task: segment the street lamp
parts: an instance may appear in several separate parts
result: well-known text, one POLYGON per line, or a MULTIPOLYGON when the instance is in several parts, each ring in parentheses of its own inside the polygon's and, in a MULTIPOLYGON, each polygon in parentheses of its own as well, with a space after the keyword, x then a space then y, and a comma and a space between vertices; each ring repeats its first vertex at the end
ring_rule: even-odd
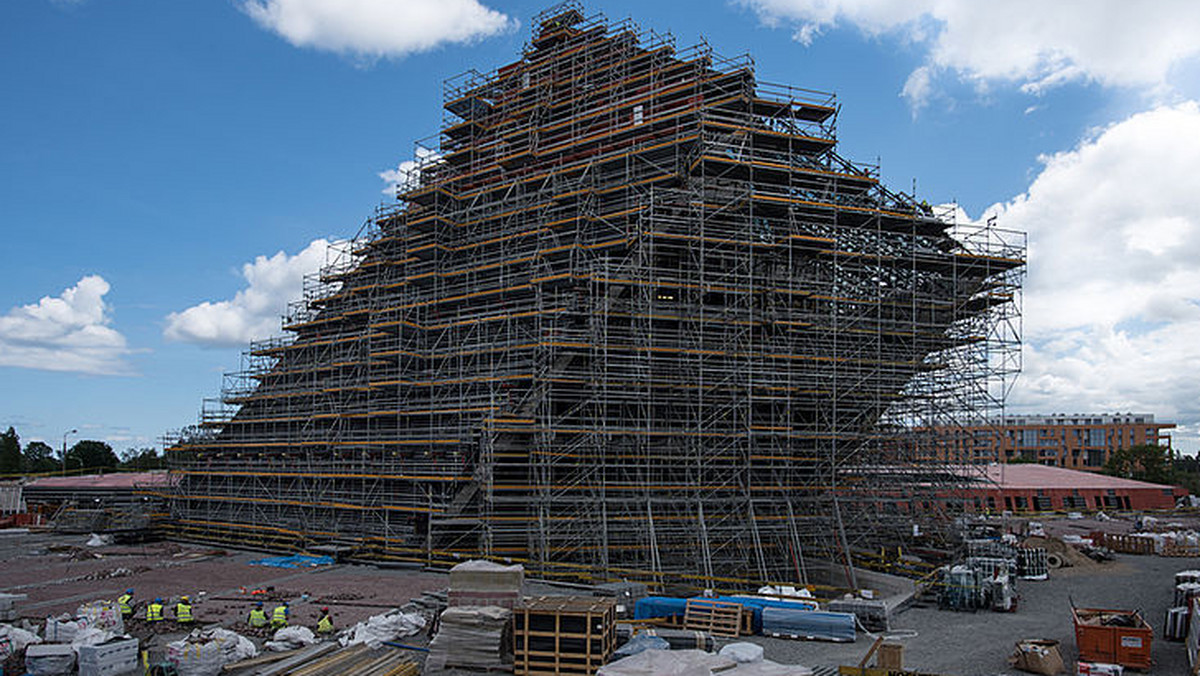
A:
POLYGON ((66 467, 67 439, 68 435, 77 433, 78 429, 71 429, 63 434, 62 451, 62 472, 65 477, 66 474, 66 467))

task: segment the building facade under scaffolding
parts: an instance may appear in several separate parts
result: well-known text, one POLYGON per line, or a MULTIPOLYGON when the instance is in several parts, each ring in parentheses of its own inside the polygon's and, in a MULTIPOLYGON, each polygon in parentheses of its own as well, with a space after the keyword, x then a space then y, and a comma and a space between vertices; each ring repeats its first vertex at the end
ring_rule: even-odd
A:
POLYGON ((673 39, 593 16, 568 3, 535 18, 532 38, 518 60, 485 75, 473 72, 446 82, 444 126, 397 197, 322 272, 284 321, 289 337, 254 344, 216 402, 167 451, 180 482, 171 502, 177 537, 287 549, 331 545, 353 548, 361 556, 429 561, 476 555, 513 559, 547 575, 797 580, 807 557, 841 557, 852 548, 909 531, 912 518, 889 503, 922 491, 945 496, 950 473, 913 471, 919 443, 908 430, 993 415, 1016 363, 1016 301, 1024 255, 1023 236, 990 225, 956 226, 921 202, 880 185, 878 170, 844 161, 835 151, 836 100, 830 95, 759 82, 750 59, 722 59, 705 46, 676 49, 673 39))

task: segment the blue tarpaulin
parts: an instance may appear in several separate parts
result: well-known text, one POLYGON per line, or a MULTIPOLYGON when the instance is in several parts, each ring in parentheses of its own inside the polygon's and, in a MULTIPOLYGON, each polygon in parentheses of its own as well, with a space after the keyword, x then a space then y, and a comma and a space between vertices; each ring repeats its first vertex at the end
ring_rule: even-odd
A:
POLYGON ((686 599, 669 597, 659 597, 649 596, 637 600, 634 613, 635 619, 643 619, 673 617, 683 618, 686 607, 686 599))
MULTIPOLYGON (((761 633, 763 624, 762 615, 764 608, 774 608, 794 612, 814 612, 817 606, 815 602, 799 600, 793 601, 754 597, 732 596, 723 596, 712 600, 741 604, 752 612, 752 624, 753 634, 761 633)), ((634 613, 635 619, 643 619, 673 617, 683 618, 686 608, 687 599, 668 597, 651 597, 640 598, 636 603, 634 613)))
POLYGON ((334 562, 331 556, 290 555, 286 556, 268 557, 251 561, 250 560, 249 565, 257 565, 281 568, 303 568, 316 567, 326 565, 332 565, 334 562))

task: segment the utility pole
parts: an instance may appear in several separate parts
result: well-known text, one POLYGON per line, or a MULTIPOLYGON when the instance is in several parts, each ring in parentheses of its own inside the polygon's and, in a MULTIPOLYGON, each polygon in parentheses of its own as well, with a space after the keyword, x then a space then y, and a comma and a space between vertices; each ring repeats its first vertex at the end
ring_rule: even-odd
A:
POLYGON ((71 429, 63 434, 62 451, 62 474, 66 476, 66 456, 67 448, 66 444, 68 435, 79 432, 77 429, 71 429))

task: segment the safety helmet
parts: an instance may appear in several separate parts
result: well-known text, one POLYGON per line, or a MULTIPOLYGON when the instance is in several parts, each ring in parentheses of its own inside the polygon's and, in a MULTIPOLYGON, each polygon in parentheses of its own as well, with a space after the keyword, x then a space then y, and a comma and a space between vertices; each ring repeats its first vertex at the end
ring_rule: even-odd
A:
POLYGON ((322 613, 329 613, 329 609, 328 607, 324 607, 320 609, 322 613))
POLYGON ((130 588, 125 590, 125 593, 128 594, 132 595, 134 593, 134 589, 132 588, 130 588))
POLYGON ((260 602, 256 602, 255 606, 258 608, 262 608, 263 606, 263 602, 259 601, 260 602))
POLYGON ((163 599, 160 597, 156 597, 155 599, 155 603, 162 603, 163 599))
POLYGON ((182 596, 181 597, 181 601, 182 601, 186 602, 190 600, 189 597, 190 596, 184 595, 182 596))

